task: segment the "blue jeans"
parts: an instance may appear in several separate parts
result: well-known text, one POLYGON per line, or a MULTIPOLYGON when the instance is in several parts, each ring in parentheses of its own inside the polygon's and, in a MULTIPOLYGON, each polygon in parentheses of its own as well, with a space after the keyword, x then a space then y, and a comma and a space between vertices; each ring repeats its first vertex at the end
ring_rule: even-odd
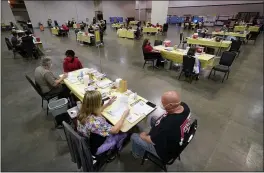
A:
MULTIPOLYGON (((143 158, 145 151, 147 151, 153 154, 158 157, 159 157, 157 153, 156 152, 154 145, 145 141, 141 139, 139 134, 135 133, 134 134, 133 133, 131 137, 132 147, 132 154, 137 157, 143 158)), ((151 122, 151 127, 154 126, 157 119, 156 117, 152 117, 151 121, 150 124, 151 122)))

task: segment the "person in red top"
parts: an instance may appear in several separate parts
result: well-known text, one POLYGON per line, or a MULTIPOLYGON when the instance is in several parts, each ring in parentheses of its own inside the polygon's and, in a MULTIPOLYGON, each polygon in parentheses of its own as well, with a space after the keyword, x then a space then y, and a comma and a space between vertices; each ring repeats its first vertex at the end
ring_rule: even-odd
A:
POLYGON ((65 25, 63 24, 62 26, 63 30, 68 31, 69 31, 69 28, 65 25))
POLYGON ((83 68, 82 64, 81 63, 77 57, 75 57, 75 52, 72 50, 67 50, 65 54, 67 56, 64 60, 63 65, 64 72, 69 72, 77 70, 83 68))
POLYGON ((157 58, 156 68, 157 67, 159 66, 162 65, 162 62, 164 62, 164 60, 161 55, 159 51, 154 50, 149 41, 149 39, 145 39, 143 42, 142 49, 144 53, 152 53, 150 54, 154 57, 152 58, 157 58))

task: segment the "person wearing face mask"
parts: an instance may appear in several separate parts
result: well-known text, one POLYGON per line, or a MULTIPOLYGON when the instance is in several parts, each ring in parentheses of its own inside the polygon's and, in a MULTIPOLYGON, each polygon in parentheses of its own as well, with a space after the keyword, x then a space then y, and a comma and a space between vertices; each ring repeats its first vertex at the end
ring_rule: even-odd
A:
POLYGON ((64 79, 68 77, 67 73, 63 74, 62 78, 61 76, 60 78, 55 76, 51 70, 52 64, 52 62, 50 58, 46 57, 41 60, 41 65, 35 69, 35 73, 34 74, 35 78, 35 82, 41 90, 44 95, 54 95, 58 94, 58 97, 61 98, 69 98, 70 94, 70 90, 63 84, 62 83, 64 79))
POLYGON ((190 109, 187 104, 181 101, 180 96, 176 91, 169 91, 162 94, 161 101, 162 107, 166 112, 165 114, 158 118, 153 117, 151 120, 151 129, 149 133, 143 132, 139 134, 134 133, 131 137, 132 145, 132 155, 136 158, 141 158, 144 156, 144 152, 147 151, 159 157, 165 162, 169 161, 173 157, 177 151, 178 147, 176 146, 181 146, 184 138, 184 133, 189 130, 190 124, 190 115, 191 117, 190 109))

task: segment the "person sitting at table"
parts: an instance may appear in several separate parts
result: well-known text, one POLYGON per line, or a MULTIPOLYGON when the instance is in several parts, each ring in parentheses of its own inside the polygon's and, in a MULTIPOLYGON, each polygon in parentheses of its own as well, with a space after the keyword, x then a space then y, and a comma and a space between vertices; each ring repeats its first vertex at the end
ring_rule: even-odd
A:
POLYGON ((41 65, 35 69, 35 75, 34 73, 35 78, 35 82, 40 88, 43 94, 46 95, 50 96, 58 94, 58 97, 61 98, 69 98, 70 94, 70 90, 63 84, 62 83, 64 79, 68 77, 67 73, 65 73, 61 76, 63 77, 56 77, 52 71, 51 72, 52 63, 51 59, 48 57, 46 57, 41 59, 41 65))
POLYGON ((64 24, 63 23, 62 28, 63 30, 67 32, 69 31, 69 28, 64 24))
MULTIPOLYGON (((33 38, 31 35, 31 33, 28 29, 25 33, 25 36, 21 37, 22 43, 21 42, 22 47, 25 52, 31 52, 31 50, 35 50, 37 49, 34 43, 33 38)), ((36 57, 37 59, 37 56, 36 57)))
POLYGON ((88 29, 88 33, 93 34, 94 34, 94 30, 91 24, 88 29))
POLYGON ((21 45, 21 41, 22 40, 18 39, 18 37, 16 32, 12 32, 11 43, 14 48, 19 51, 22 51, 23 50, 21 45))
POLYGON ((65 52, 66 58, 64 60, 63 64, 63 68, 65 73, 73 71, 80 69, 84 68, 83 67, 82 64, 79 60, 78 57, 75 57, 75 52, 72 50, 68 50, 65 52))
POLYGON ((156 58, 157 58, 156 67, 158 67, 162 65, 162 62, 164 62, 164 60, 161 55, 159 51, 155 51, 151 45, 151 42, 150 44, 149 39, 145 39, 143 42, 142 48, 144 53, 152 53, 152 56, 156 58))
POLYGON ((125 138, 127 137, 127 133, 120 133, 120 130, 123 125, 126 118, 129 114, 129 109, 125 110, 119 120, 114 126, 108 123, 102 115, 103 110, 112 104, 116 99, 116 97, 113 97, 105 104, 102 103, 102 94, 98 91, 87 91, 84 96, 82 104, 79 115, 77 117, 77 130, 81 135, 85 137, 90 138, 91 153, 94 155, 98 155, 106 151, 116 148, 121 149, 125 138))
POLYGON ((190 109, 186 103, 182 102, 179 94, 175 91, 167 91, 162 95, 161 100, 161 107, 166 111, 163 115, 159 117, 152 117, 150 123, 151 127, 150 132, 142 132, 139 134, 134 133, 131 137, 132 147, 132 155, 136 158, 141 158, 144 156, 144 152, 147 151, 160 158, 165 162, 166 162, 173 158, 175 154, 181 145, 184 139, 184 132, 188 131, 190 127, 191 114, 190 109))
MULTIPOLYGON (((195 77, 196 75, 196 80, 199 80, 200 64, 200 62, 198 58, 198 57, 195 56, 196 48, 193 47, 189 48, 189 49, 186 56, 185 54, 183 57, 184 58, 193 58, 195 59, 195 63, 193 68, 193 72, 190 72, 196 74, 195 77)), ((188 77, 188 75, 185 71, 185 76, 188 77)))

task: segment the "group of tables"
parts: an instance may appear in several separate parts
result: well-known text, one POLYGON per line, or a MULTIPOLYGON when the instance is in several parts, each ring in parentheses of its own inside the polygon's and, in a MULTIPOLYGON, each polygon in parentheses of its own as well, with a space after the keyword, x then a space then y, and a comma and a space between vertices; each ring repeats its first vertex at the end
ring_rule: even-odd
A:
MULTIPOLYGON (((65 85, 71 90, 74 95, 82 101, 84 97, 85 92, 88 90, 96 90, 102 93, 103 98, 108 97, 117 96, 116 101, 110 106, 105 109, 102 114, 106 119, 114 125, 118 122, 120 118, 120 114, 122 114, 125 109, 130 108, 130 113, 126 120, 125 120, 123 125, 121 129, 122 132, 126 132, 136 125, 153 111, 157 108, 156 107, 152 107, 145 103, 149 101, 139 95, 135 95, 132 91, 128 90, 122 94, 119 90, 112 87, 114 82, 109 79, 105 76, 101 81, 101 78, 97 78, 95 77, 99 72, 93 69, 85 68, 68 73, 68 78, 64 79, 65 85), (90 86, 85 86, 82 80, 79 80, 79 75, 82 70, 83 74, 91 73, 95 74, 93 78, 93 82, 90 86), (123 104, 122 100, 127 97, 128 98, 127 103, 123 104), (139 107, 140 105, 144 107, 144 110, 139 107)), ((77 116, 78 109, 79 108, 75 107, 67 111, 72 119, 75 119, 77 116)))

